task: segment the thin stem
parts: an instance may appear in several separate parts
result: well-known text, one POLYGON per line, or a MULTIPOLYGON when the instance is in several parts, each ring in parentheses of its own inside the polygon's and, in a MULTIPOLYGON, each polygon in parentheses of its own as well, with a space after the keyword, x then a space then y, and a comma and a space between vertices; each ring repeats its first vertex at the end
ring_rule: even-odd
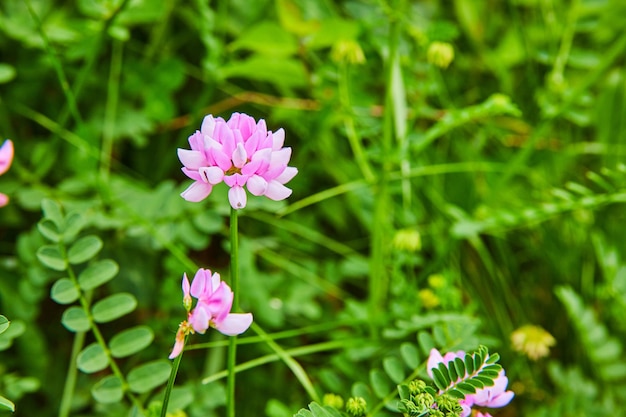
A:
POLYGON ((347 113, 343 118, 346 135, 358 166, 365 180, 369 183, 374 182, 375 176, 369 164, 354 122, 354 117, 350 99, 349 78, 349 74, 348 63, 342 62, 340 65, 339 90, 340 101, 344 112, 347 113))
MULTIPOLYGON (((231 208, 230 225, 230 239, 231 263, 230 268, 231 284, 231 288, 234 294, 233 298, 232 311, 237 311, 239 307, 239 299, 238 295, 239 277, 238 224, 238 213, 236 209, 231 208)), ((235 377, 237 337, 232 335, 229 340, 227 363, 228 374, 227 385, 227 417, 235 417, 235 377)))
POLYGON ((116 116, 119 98, 119 87, 122 68, 123 44, 121 41, 114 41, 112 45, 112 53, 110 71, 107 90, 108 93, 105 110, 104 121, 100 159, 100 180, 105 184, 108 180, 110 171, 114 137, 115 120, 116 116))
POLYGON ((77 378, 77 359, 78 355, 82 349, 84 344, 86 332, 77 332, 74 337, 66 378, 59 408, 59 417, 68 417, 69 415, 77 378))
MULTIPOLYGON (((184 348, 180 353, 175 359, 172 368, 166 389, 164 395, 160 417, 165 417, 167 414, 167 409, 171 393, 176 377, 179 367, 184 352, 184 348)), ((188 336, 185 336, 185 340, 184 344, 186 344, 188 336)))
POLYGON ((79 112, 75 97, 71 89, 67 78, 60 61, 55 51, 52 47, 47 36, 44 31, 42 23, 32 6, 30 0, 26 0, 26 5, 31 15, 37 26, 37 29, 41 37, 47 54, 51 60, 53 66, 60 83, 71 113, 77 124, 82 126, 82 119, 79 112))

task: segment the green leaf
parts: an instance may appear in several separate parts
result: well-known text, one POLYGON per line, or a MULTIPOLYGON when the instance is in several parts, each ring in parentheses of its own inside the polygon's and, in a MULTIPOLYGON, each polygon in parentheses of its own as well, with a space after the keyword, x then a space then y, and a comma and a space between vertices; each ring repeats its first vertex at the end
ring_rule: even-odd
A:
POLYGON ((121 381, 117 376, 109 375, 99 381, 92 387, 91 392, 95 400, 101 403, 115 403, 121 401, 123 397, 123 390, 121 381))
POLYGON ((0 315, 0 334, 4 333, 9 327, 10 326, 10 322, 4 315, 0 315))
POLYGON ((46 245, 39 248, 37 252, 37 257, 42 264, 54 270, 61 271, 65 270, 67 266, 66 260, 63 257, 59 249, 56 245, 46 245))
POLYGON ((120 293, 112 295, 101 300, 95 304, 92 309, 92 312, 94 320, 99 323, 103 323, 112 321, 129 313, 134 310, 137 305, 137 300, 132 294, 126 293, 120 293))
POLYGON ((89 235, 81 238, 74 243, 68 250, 68 259, 71 264, 79 264, 87 261, 94 257, 103 247, 103 243, 101 239, 94 235, 89 235))
POLYGON ((65 220, 65 227, 63 233, 64 240, 67 242, 70 242, 74 240, 76 236, 81 231, 85 224, 84 216, 77 212, 73 212, 69 213, 65 220))
POLYGON ((230 46, 233 50, 244 49, 258 52, 269 55, 291 55, 297 52, 298 48, 298 43, 294 36, 275 23, 270 21, 264 21, 252 27, 240 35, 236 39, 230 46))
POLYGON ((404 380, 405 376, 405 372, 403 364, 398 358, 392 356, 386 357, 383 361, 383 368, 387 374, 391 379, 394 383, 399 384, 404 380))
POLYGON ((52 220, 48 219, 43 219, 37 223, 37 227, 41 234, 47 239, 55 243, 61 242, 61 235, 56 224, 52 220))
POLYGON ((448 375, 451 381, 456 381, 459 377, 459 375, 457 374, 455 366, 454 361, 450 362, 449 362, 447 366, 448 375))
POLYGON ((416 346, 411 343, 405 342, 400 345, 400 352, 403 359, 407 365, 411 369, 416 369, 419 365, 419 352, 416 346))
POLYGON ((22 335, 26 331, 26 326, 23 321, 19 320, 15 320, 10 322, 10 326, 2 333, 0 335, 0 351, 6 350, 11 347, 14 339, 22 335))
POLYGON ((459 399, 463 399, 465 398, 465 394, 459 390, 457 389, 452 389, 448 391, 447 390, 447 394, 455 398, 459 399))
POLYGON ((115 261, 106 259, 94 263, 90 265, 79 275, 78 280, 80 287, 85 291, 93 289, 111 280, 117 275, 119 268, 115 261))
POLYGON ((433 374, 433 379, 435 384, 439 390, 443 390, 448 387, 448 384, 441 371, 437 368, 432 368, 431 370, 433 374))
POLYGON ((75 284, 68 278, 61 278, 54 283, 51 289, 50 294, 51 298, 56 302, 60 304, 69 304, 75 301, 80 297, 80 293, 75 284))
POLYGON ((463 360, 462 359, 458 357, 454 359, 454 365, 458 376, 462 377, 467 374, 466 373, 465 364, 463 360))
MULTIPOLYGON (((473 377, 472 379, 475 379, 481 381, 484 385, 485 386, 493 386, 495 383, 493 377, 490 377, 484 376, 481 374, 473 377)), ((497 378, 497 374, 495 377, 497 378)))
POLYGON ((80 370, 86 373, 93 373, 106 369, 109 363, 107 355, 101 346, 96 343, 92 343, 83 349, 79 354, 77 358, 77 365, 80 370))
POLYGON ((457 389, 462 392, 469 394, 475 393, 475 391, 476 391, 474 386, 466 382, 460 382, 454 387, 457 389))
POLYGON ((62 213, 61 206, 56 202, 52 200, 48 199, 43 199, 41 202, 42 209, 45 218, 50 220, 56 225, 59 232, 62 232, 64 228, 64 217, 62 213))
POLYGON ((478 389, 482 389, 485 386, 483 382, 475 376, 465 381, 469 384, 473 386, 478 389))
POLYGON ((448 370, 445 364, 443 363, 439 363, 438 366, 439 371, 441 372, 442 376, 444 379, 446 384, 444 385, 448 386, 450 385, 452 381, 448 373, 448 370))
POLYGON ((386 375, 381 370, 377 369, 371 369, 370 372, 370 381, 375 395, 380 398, 384 398, 388 394, 390 390, 390 382, 386 375))
POLYGON ((138 326, 123 331, 117 334, 110 340, 109 347, 113 357, 119 358, 128 356, 140 351, 151 344, 154 338, 154 333, 148 326, 138 326))
POLYGON ((467 374, 471 374, 475 371, 473 358, 470 354, 466 354, 464 361, 467 373, 467 374))
POLYGON ((14 69, 16 68, 11 65, 4 63, 0 63, 0 84, 6 83, 14 79, 16 75, 16 70, 14 69))
POLYGON ((74 332, 78 332, 87 331, 90 327, 90 323, 89 319, 84 311, 81 307, 76 306, 72 306, 65 310, 62 316, 61 323, 69 330, 74 332))
POLYGON ((149 391, 166 382, 170 376, 171 368, 170 362, 165 360, 159 360, 147 363, 133 369, 128 373, 127 380, 130 390, 136 393, 144 393, 149 391))
POLYGON ((223 78, 242 78, 268 82, 285 87, 303 87, 307 85, 307 80, 308 76, 305 68, 301 61, 295 59, 284 57, 275 57, 269 60, 266 56, 254 55, 244 60, 232 62, 220 68, 223 78))
POLYGON ((7 409, 14 413, 15 410, 15 406, 13 402, 2 396, 0 396, 0 410, 5 409, 7 409))

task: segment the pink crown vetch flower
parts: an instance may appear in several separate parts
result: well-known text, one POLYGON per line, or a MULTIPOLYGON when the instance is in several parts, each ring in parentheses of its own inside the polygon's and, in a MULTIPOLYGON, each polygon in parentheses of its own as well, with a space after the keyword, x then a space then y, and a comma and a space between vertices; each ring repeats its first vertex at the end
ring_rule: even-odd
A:
POLYGON ((191 285, 185 273, 182 281, 183 303, 188 313, 187 320, 181 323, 178 330, 174 347, 169 357, 174 358, 182 352, 185 338, 188 334, 197 332, 204 334, 209 327, 213 327, 222 333, 229 336, 241 334, 249 328, 253 320, 252 313, 230 313, 234 295, 229 286, 221 280, 220 275, 205 269, 199 269, 195 275, 191 285), (196 306, 192 310, 193 298, 197 299, 196 306))
MULTIPOLYGON (((498 376, 494 381, 494 386, 477 389, 474 394, 466 394, 464 399, 460 400, 459 403, 463 410, 460 417, 466 417, 470 415, 473 406, 492 408, 499 408, 508 404, 514 396, 513 391, 507 391, 508 379, 505 374, 505 370, 501 370, 498 376)), ((427 371, 430 377, 433 378, 432 368, 437 368, 440 362, 446 365, 457 357, 463 359, 466 355, 465 351, 449 352, 442 356, 438 349, 432 348, 427 363, 427 371)), ((491 417, 489 413, 483 414, 480 411, 476 416, 491 417)))
POLYGON ((287 166, 291 156, 291 148, 283 147, 285 134, 282 128, 274 132, 268 131, 264 120, 260 119, 257 124, 254 118, 242 113, 234 113, 227 122, 220 117, 215 118, 211 115, 205 116, 200 130, 189 137, 190 150, 178 148, 178 156, 183 165, 182 171, 194 181, 181 195, 186 200, 196 202, 203 200, 211 193, 213 186, 223 181, 230 188, 228 194, 230 205, 236 209, 245 208, 247 201, 247 196, 244 187, 255 196, 263 195, 273 200, 283 200, 290 196, 292 191, 284 185, 298 173, 297 168, 287 166))
MULTIPOLYGON (((11 140, 5 140, 0 149, 0 175, 4 174, 10 167, 14 156, 14 149, 13 144, 11 140)), ((9 198, 6 194, 0 193, 0 208, 8 204, 9 198)))

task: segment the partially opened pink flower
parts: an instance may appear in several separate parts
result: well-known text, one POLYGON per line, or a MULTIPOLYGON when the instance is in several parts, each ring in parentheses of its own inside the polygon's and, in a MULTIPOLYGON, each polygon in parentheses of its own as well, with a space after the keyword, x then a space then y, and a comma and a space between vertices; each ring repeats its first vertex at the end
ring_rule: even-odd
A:
MULTIPOLYGON (((11 140, 5 140, 0 149, 0 175, 4 174, 10 167, 14 156, 14 149, 13 144, 11 140)), ((0 193, 0 208, 8 204, 9 199, 7 195, 0 193)))
POLYGON ((212 192, 213 186, 223 181, 230 189, 228 195, 231 206, 235 209, 245 208, 247 201, 247 195, 244 187, 255 196, 263 195, 273 200, 283 200, 290 196, 292 191, 284 185, 298 173, 297 168, 288 166, 291 155, 291 148, 283 147, 285 134, 282 128, 274 132, 268 131, 263 118, 256 122, 254 118, 242 113, 234 113, 227 122, 220 117, 215 118, 211 115, 205 116, 200 130, 189 136, 190 150, 178 148, 178 156, 183 165, 182 171, 194 181, 181 195, 186 200, 196 202, 203 200, 212 192))
POLYGON ((182 280, 183 298, 183 303, 188 312, 188 319, 182 322, 176 336, 176 342, 169 358, 177 357, 183 351, 185 335, 196 332, 204 334, 209 327, 213 327, 222 333, 229 336, 241 334, 249 328, 253 320, 252 313, 230 313, 234 295, 229 286, 221 280, 220 275, 205 269, 199 269, 195 275, 191 285, 185 273, 182 280), (195 308, 191 309, 193 301, 192 297, 198 299, 195 308))
MULTIPOLYGON (((475 394, 466 394, 464 399, 458 401, 462 408, 461 417, 466 417, 470 415, 473 406, 492 408, 499 408, 508 404, 514 396, 513 391, 507 391, 508 379, 505 374, 505 370, 501 370, 498 376, 494 381, 494 385, 490 387, 485 386, 484 388, 476 390, 475 394)), ((442 356, 439 350, 432 348, 427 363, 427 371, 430 377, 433 378, 432 368, 438 367, 439 363, 447 364, 452 361, 457 357, 462 359, 466 356, 465 351, 449 352, 442 356)), ((479 410, 477 416, 491 417, 489 413, 482 414, 479 410)), ((460 380, 463 376, 459 376, 459 378, 456 382, 460 380)))

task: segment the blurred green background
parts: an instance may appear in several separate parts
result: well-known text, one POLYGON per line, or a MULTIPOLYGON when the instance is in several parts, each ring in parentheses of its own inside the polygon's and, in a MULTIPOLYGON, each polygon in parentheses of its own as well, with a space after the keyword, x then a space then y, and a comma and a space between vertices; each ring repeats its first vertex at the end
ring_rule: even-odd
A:
MULTIPOLYGON (((495 416, 617 416, 626 406, 626 361, 622 350, 626 334, 626 242, 624 234, 626 191, 626 31, 626 3, 620 0, 339 1, 321 0, 3 0, 0 4, 0 137, 14 140, 16 156, 11 170, 0 178, 0 189, 12 199, 0 212, 0 312, 12 320, 13 333, 1 335, 0 394, 15 401, 19 415, 57 416, 73 337, 59 322, 64 309, 49 299, 50 285, 62 275, 41 265, 34 253, 46 242, 37 229, 42 199, 48 198, 85 216, 85 230, 104 239, 103 255, 118 262, 121 273, 95 296, 127 290, 139 300, 138 309, 122 320, 102 327, 106 337, 135 324, 150 325, 157 337, 148 349, 120 364, 127 370, 138 360, 166 358, 183 315, 179 278, 201 266, 228 275, 228 201, 220 187, 203 203, 192 204, 178 196, 190 182, 181 172, 175 148, 184 147, 207 113, 228 118, 234 111, 265 119, 271 131, 283 127, 299 174, 288 184, 294 194, 284 203, 253 197, 241 215, 242 305, 268 333, 297 329, 278 341, 287 350, 309 345, 319 347, 297 357, 319 393, 369 393, 375 404, 385 400, 379 385, 396 389, 385 363, 398 359, 422 365, 430 348, 471 350, 482 344, 499 353, 516 398, 495 416), (547 355, 532 360, 528 343, 516 349, 510 338, 514 331, 527 324, 543 327, 556 341, 547 355)), ((283 361, 275 359, 242 372, 238 379, 238 415, 290 416, 312 400, 283 361)), ((191 417, 222 414, 224 379, 201 383, 224 368, 224 349, 216 347, 186 353, 178 378, 180 407, 191 417)), ((71 415, 128 415, 129 404, 99 404, 89 394, 97 375, 80 374, 71 415)), ((273 353, 265 342, 254 341, 239 348, 240 363, 273 353)), ((222 340, 219 335, 193 336, 192 343, 222 340)), ((544 334, 535 342, 548 348, 550 338, 544 334)), ((395 415, 381 406, 375 415, 395 415)))

